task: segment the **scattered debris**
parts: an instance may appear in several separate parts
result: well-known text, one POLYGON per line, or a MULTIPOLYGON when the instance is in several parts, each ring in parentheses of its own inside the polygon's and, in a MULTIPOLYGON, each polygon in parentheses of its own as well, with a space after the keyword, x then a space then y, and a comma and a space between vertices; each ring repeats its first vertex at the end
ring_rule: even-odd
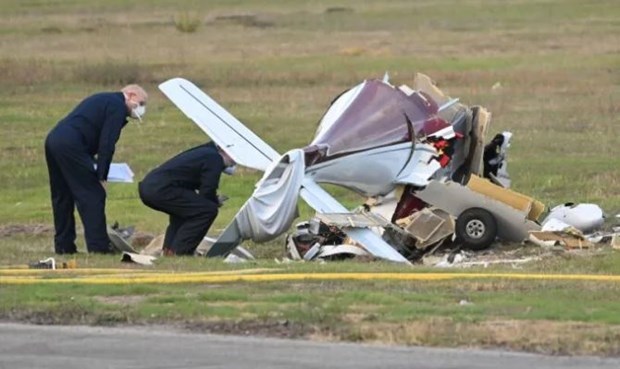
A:
POLYGON ((548 215, 542 223, 541 231, 537 232, 530 232, 530 241, 542 247, 550 247, 559 246, 569 249, 575 249, 592 248, 596 245, 610 244, 613 248, 615 232, 607 232, 599 230, 604 225, 605 217, 601 208, 595 204, 581 204, 568 203, 552 208, 548 215))
MULTIPOLYGON (((158 257, 162 255, 163 249, 163 242, 166 235, 162 234, 153 238, 149 244, 145 248, 141 250, 140 254, 158 257)), ((228 263, 234 263, 247 261, 255 259, 253 255, 246 249, 242 247, 238 247, 223 260, 228 263)), ((197 247, 195 251, 195 256, 204 256, 210 249, 216 241, 216 239, 206 236, 197 247)))
POLYGON ((387 223, 387 221, 376 214, 364 213, 358 214, 319 214, 309 222, 305 222, 299 223, 296 227, 297 231, 293 234, 287 235, 285 246, 286 259, 293 260, 337 260, 348 259, 358 257, 367 257, 371 255, 369 252, 346 236, 346 234, 339 230, 338 224, 351 225, 371 227, 387 223))
POLYGON ((442 268, 460 268, 481 267, 486 268, 495 265, 509 265, 513 268, 520 268, 520 265, 543 259, 543 254, 537 251, 532 251, 525 253, 516 253, 519 249, 515 250, 496 250, 484 252, 484 253, 460 250, 449 252, 441 256, 429 256, 425 255, 421 260, 424 265, 442 268))
MULTIPOLYGON (((255 260, 255 257, 246 249, 240 246, 239 246, 224 259, 224 263, 244 263, 250 261, 255 260)), ((203 254, 196 253, 197 256, 202 256, 203 254)), ((214 242, 212 241, 209 243, 213 244, 214 242)))
POLYGON ((153 265, 153 260, 154 262, 157 258, 153 256, 146 255, 129 252, 123 252, 121 258, 121 262, 135 263, 141 265, 149 266, 153 265))
POLYGON ((593 247, 592 243, 584 237, 581 233, 563 231, 559 232, 539 231, 541 232, 530 232, 530 241, 542 247, 562 246, 571 249, 580 249, 593 247))
POLYGON ((113 225, 107 227, 107 232, 111 242, 111 245, 116 251, 121 252, 138 253, 128 242, 129 238, 133 235, 134 229, 133 227, 123 228, 119 228, 118 222, 113 225))
POLYGON ((57 263, 55 258, 51 257, 46 259, 40 260, 36 262, 30 263, 28 264, 28 268, 33 269, 49 269, 53 270, 60 269, 73 269, 77 268, 77 262, 74 260, 70 260, 66 262, 57 263))

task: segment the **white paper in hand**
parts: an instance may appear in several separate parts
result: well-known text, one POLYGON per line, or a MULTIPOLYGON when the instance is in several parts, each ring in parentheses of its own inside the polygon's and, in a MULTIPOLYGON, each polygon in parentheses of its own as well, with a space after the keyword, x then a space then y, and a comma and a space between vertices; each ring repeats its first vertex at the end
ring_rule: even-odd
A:
MULTIPOLYGON (((107 179, 108 182, 133 183, 133 179, 134 175, 133 171, 131 170, 127 163, 111 163, 107 179)), ((97 166, 95 163, 95 171, 97 166)))
POLYGON ((134 175, 133 171, 131 170, 127 163, 112 163, 108 175, 108 182, 114 182, 133 183, 133 179, 134 175))

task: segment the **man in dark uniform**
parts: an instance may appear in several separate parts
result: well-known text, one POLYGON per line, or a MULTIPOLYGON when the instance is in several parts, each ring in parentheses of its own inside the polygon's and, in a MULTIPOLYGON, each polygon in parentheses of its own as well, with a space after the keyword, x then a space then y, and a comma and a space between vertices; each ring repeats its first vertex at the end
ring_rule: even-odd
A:
POLYGON ((145 205, 169 215, 169 224, 166 231, 163 246, 164 255, 192 255, 197 247, 204 237, 218 214, 219 201, 217 195, 217 190, 222 172, 232 174, 235 162, 220 148, 211 142, 193 148, 179 154, 148 173, 139 185, 139 193, 142 201, 145 205))
POLYGON ((116 143, 120 136, 121 130, 126 124, 128 115, 136 119, 141 119, 145 112, 147 93, 138 85, 128 85, 119 92, 100 93, 87 97, 50 131, 45 142, 45 151, 49 175, 55 230, 55 250, 57 254, 69 254, 77 252, 75 242, 75 229, 74 208, 76 204, 84 227, 87 250, 91 252, 105 253, 110 251, 110 242, 107 232, 105 213, 106 182, 116 143))

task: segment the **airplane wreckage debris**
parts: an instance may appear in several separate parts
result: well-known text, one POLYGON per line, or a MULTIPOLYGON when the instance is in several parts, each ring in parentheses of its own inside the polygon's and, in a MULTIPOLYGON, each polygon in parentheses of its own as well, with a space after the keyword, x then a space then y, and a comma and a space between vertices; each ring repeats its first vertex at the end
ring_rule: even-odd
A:
POLYGON ((417 261, 444 245, 452 245, 467 252, 486 250, 497 240, 518 243, 528 240, 544 247, 588 247, 596 242, 618 242, 618 234, 594 232, 603 225, 604 215, 598 206, 591 204, 566 204, 553 208, 542 222, 545 206, 539 201, 510 189, 511 182, 507 169, 507 154, 513 133, 503 131, 484 144, 492 116, 483 106, 467 106, 441 92, 426 75, 416 74, 412 87, 391 85, 387 75, 381 80, 366 80, 336 97, 320 120, 314 139, 306 147, 279 154, 216 102, 189 81, 177 77, 163 83, 158 87, 183 113, 191 119, 240 165, 265 172, 253 193, 218 239, 199 246, 200 254, 210 257, 235 255, 240 261, 252 256, 245 250, 239 252, 239 246, 245 239, 259 243, 272 240, 288 231, 298 215, 297 204, 299 195, 318 213, 311 220, 297 224, 295 232, 286 237, 287 258, 300 260, 339 259, 355 256, 365 256, 406 263, 417 261), (365 203, 351 212, 319 186, 320 182, 339 185, 367 198, 365 203))

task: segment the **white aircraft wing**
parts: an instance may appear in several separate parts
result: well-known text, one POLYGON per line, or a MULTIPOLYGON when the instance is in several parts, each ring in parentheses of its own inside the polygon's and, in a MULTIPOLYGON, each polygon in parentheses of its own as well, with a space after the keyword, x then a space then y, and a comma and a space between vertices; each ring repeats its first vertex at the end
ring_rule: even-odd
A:
MULTIPOLYGON (((369 252, 375 256, 392 261, 410 264, 408 260, 391 246, 384 241, 381 237, 369 229, 365 228, 343 228, 342 230, 355 241, 360 243, 369 252)), ((345 213, 349 211, 328 193, 324 190, 310 178, 306 176, 302 183, 302 188, 300 192, 301 197, 313 208, 320 213, 345 213)))
POLYGON ((173 78, 159 85, 159 89, 188 117, 194 121, 214 142, 230 155, 237 164, 254 169, 265 171, 269 165, 280 157, 278 153, 231 114, 191 82, 182 78, 173 78))

